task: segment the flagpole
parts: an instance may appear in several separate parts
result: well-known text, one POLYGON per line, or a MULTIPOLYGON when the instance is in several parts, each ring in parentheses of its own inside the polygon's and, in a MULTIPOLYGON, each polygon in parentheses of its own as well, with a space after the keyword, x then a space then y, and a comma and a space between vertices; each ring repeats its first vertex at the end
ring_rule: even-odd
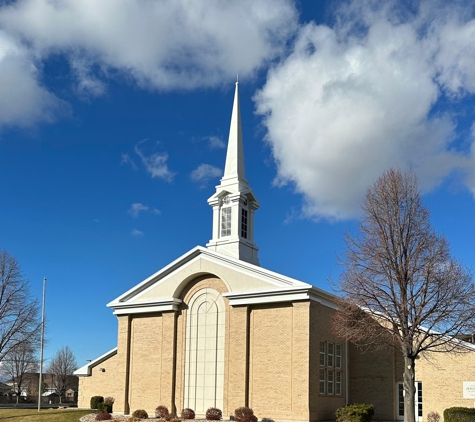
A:
POLYGON ((44 338, 45 316, 45 304, 46 282, 46 277, 43 280, 43 287, 42 306, 42 310, 41 331, 41 335, 40 358, 40 366, 39 377, 38 400, 38 413, 41 408, 42 386, 42 382, 43 360, 44 338))

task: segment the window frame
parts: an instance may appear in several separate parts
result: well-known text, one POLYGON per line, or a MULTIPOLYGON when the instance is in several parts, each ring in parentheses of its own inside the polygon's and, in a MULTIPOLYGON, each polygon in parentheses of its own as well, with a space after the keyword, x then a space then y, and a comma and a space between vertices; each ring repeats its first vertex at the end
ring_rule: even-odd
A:
POLYGON ((221 208, 221 237, 226 237, 231 235, 232 229, 232 207, 228 206, 221 208))

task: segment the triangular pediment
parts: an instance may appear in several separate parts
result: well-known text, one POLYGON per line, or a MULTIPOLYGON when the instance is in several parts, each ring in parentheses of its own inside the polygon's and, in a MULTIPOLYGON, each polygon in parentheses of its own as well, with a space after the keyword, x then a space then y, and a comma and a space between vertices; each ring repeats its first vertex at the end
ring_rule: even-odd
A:
POLYGON ((191 280, 204 275, 210 275, 221 279, 229 291, 223 294, 231 303, 239 304, 252 303, 262 303, 268 301, 276 301, 308 299, 312 297, 319 296, 326 300, 334 298, 330 294, 305 283, 208 249, 198 246, 143 281, 111 302, 107 306, 113 308, 117 314, 177 310, 181 303, 179 297, 181 292, 191 280))

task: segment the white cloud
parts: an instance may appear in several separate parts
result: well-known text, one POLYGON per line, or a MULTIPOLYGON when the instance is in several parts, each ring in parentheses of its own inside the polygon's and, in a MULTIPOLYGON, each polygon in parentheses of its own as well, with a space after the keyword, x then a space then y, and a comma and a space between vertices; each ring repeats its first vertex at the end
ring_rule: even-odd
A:
POLYGON ((202 186, 204 186, 211 180, 215 178, 219 177, 223 175, 223 171, 219 168, 209 164, 201 164, 190 173, 190 177, 193 182, 198 183, 202 186))
POLYGON ((136 170, 138 169, 137 166, 128 153, 122 153, 121 158, 121 165, 124 164, 128 164, 133 168, 131 169, 136 170))
POLYGON ((90 98, 105 93, 107 79, 112 77, 150 89, 190 89, 206 86, 216 86, 232 79, 237 72, 244 77, 249 77, 282 52, 288 38, 296 28, 298 15, 292 0, 246 0, 234 1, 212 0, 172 0, 152 1, 130 0, 20 0, 0 6, 0 82, 0 107, 10 104, 12 108, 0 121, 19 123, 23 118, 26 124, 32 121, 51 118, 59 101, 40 84, 38 74, 43 62, 53 55, 66 55, 76 84, 76 90, 81 97, 90 98), (12 45, 18 52, 9 52, 12 45))
POLYGON ((354 1, 339 10, 335 27, 320 26, 310 23, 301 28, 291 55, 269 71, 266 84, 255 96, 257 111, 264 116, 268 140, 278 167, 277 184, 292 183, 305 198, 304 213, 309 216, 341 219, 355 217, 359 212, 359 205, 367 186, 389 167, 414 168, 424 189, 432 188, 454 169, 469 170, 469 158, 451 145, 455 135, 455 122, 449 112, 432 112, 443 91, 455 98, 474 91, 475 21, 462 14, 462 9, 436 2, 423 2, 414 16, 400 9, 398 2, 354 1))
POLYGON ((166 181, 171 182, 175 174, 175 173, 170 171, 167 164, 168 156, 166 152, 157 153, 153 153, 146 155, 139 147, 140 143, 135 146, 135 152, 140 158, 146 170, 151 176, 153 178, 160 178, 166 181))
POLYGON ((137 229, 133 229, 131 232, 131 235, 134 236, 143 236, 144 234, 143 232, 137 229))
POLYGON ((132 215, 132 217, 137 218, 142 211, 146 211, 150 208, 140 203, 133 203, 130 207, 128 211, 128 213, 132 215))
POLYGON ((207 136, 209 137, 205 137, 206 142, 207 140, 208 146, 211 150, 218 149, 222 149, 226 147, 226 145, 224 141, 220 138, 216 136, 207 136))
POLYGON ((146 205, 139 203, 132 203, 128 211, 128 213, 132 215, 132 217, 137 218, 141 212, 145 212, 146 211, 156 215, 158 215, 162 213, 156 208, 152 207, 152 208, 146 205))
POLYGON ((25 46, 5 31, 0 28, 0 126, 31 126, 40 121, 53 122, 57 116, 69 112, 68 105, 42 87, 39 81, 39 68, 35 59, 25 46))

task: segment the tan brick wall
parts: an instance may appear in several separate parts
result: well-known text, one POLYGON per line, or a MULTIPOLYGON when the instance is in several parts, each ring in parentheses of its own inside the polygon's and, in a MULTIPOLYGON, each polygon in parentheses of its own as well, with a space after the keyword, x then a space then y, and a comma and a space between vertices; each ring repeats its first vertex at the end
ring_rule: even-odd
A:
POLYGON ((126 351, 128 324, 128 316, 118 316, 118 349, 117 354, 99 364, 92 368, 91 376, 87 377, 79 377, 78 398, 78 406, 90 408, 90 398, 95 395, 110 396, 115 397, 114 411, 120 412, 124 411, 125 400, 124 387, 125 385, 126 351), (106 372, 99 372, 98 367, 103 367, 106 372))
POLYGON ((443 419, 443 412, 446 408, 455 406, 470 407, 474 407, 475 399, 463 399, 463 381, 475 381, 475 352, 471 351, 466 353, 427 353, 420 359, 416 360, 416 381, 421 381, 423 389, 423 411, 424 421, 427 421, 427 414, 432 411, 438 412, 443 419))
POLYGON ((309 341, 308 333, 309 321, 309 302, 256 306, 251 309, 250 330, 250 356, 249 405, 260 418, 265 417, 290 420, 308 420, 309 415, 308 411, 309 341))
POLYGON ((225 358, 225 401, 225 415, 229 415, 234 414, 234 410, 239 407, 248 405, 247 393, 248 389, 247 369, 249 353, 248 352, 248 331, 249 311, 247 306, 242 306, 238 307, 228 307, 229 315, 229 324, 227 324, 227 330, 225 358))
POLYGON ((170 342, 167 331, 163 324, 164 316, 157 314, 150 314, 146 315, 137 315, 132 318, 131 329, 131 350, 129 391, 130 413, 137 409, 144 409, 148 412, 153 411, 158 404, 157 401, 160 396, 162 379, 165 375, 162 366, 162 362, 161 358, 163 345, 170 342))
POLYGON ((382 349, 375 351, 364 351, 350 344, 350 402, 360 403, 363 402, 370 403, 375 405, 375 420, 396 420, 396 382, 401 381, 403 372, 402 360, 395 358, 395 351, 390 348, 382 349))
POLYGON ((309 359, 309 402, 310 420, 330 420, 335 419, 335 413, 336 409, 345 405, 345 393, 346 389, 345 378, 346 374, 345 349, 345 341, 337 337, 332 331, 331 320, 334 310, 317 302, 311 302, 310 307, 310 315, 309 342, 310 346, 309 359), (320 368, 319 357, 319 349, 320 341, 342 345, 342 362, 341 366, 342 378, 342 395, 320 395, 319 390, 319 372, 320 368))
POLYGON ((78 407, 90 408, 90 400, 92 396, 102 396, 104 397, 111 396, 115 398, 121 393, 116 381, 118 366, 117 367, 118 361, 117 355, 115 355, 98 365, 92 368, 91 376, 87 377, 79 376, 78 397, 78 407), (104 368, 104 372, 99 371, 99 367, 104 368))

